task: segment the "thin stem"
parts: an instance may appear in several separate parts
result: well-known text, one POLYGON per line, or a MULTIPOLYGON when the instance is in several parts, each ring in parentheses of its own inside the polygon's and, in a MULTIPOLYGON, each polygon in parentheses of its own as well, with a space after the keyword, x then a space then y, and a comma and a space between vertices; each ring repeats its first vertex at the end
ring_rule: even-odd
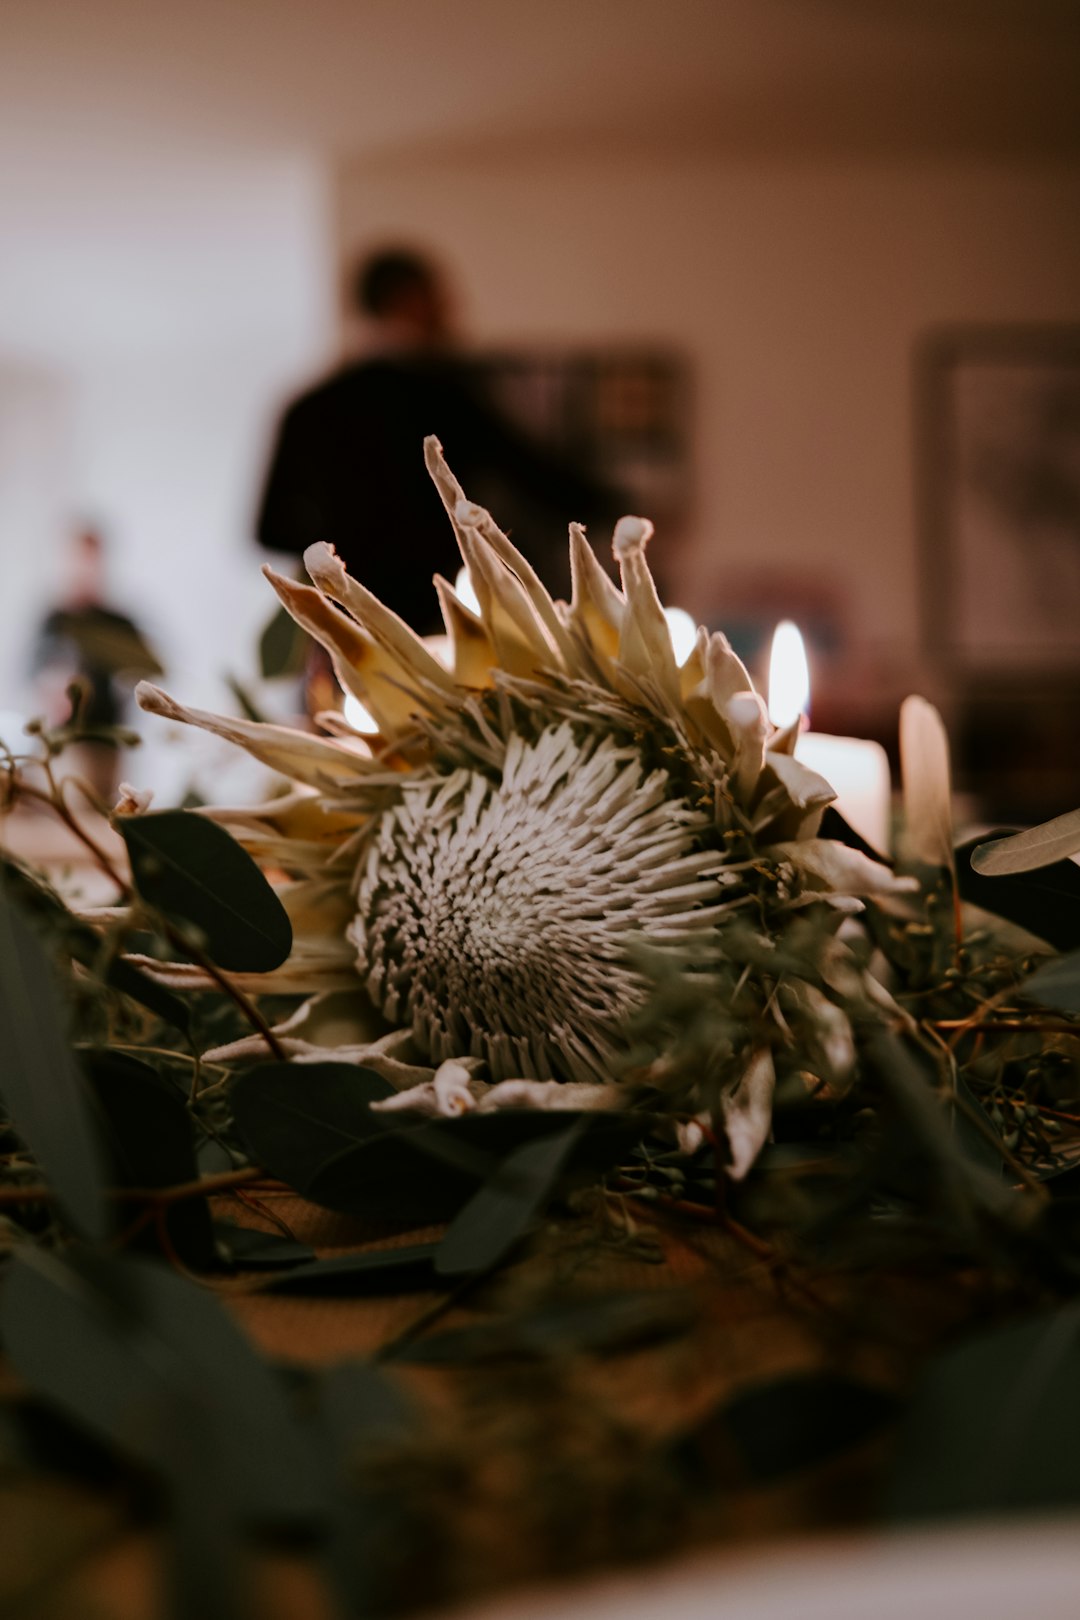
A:
MULTIPOLYGON (((287 1061, 287 1054, 266 1019, 255 1004, 202 950, 195 946, 167 919, 162 918, 162 931, 172 946, 203 970, 221 992, 233 1001, 248 1022, 263 1039, 272 1055, 279 1061, 287 1061)), ((17 791, 50 807, 90 852, 104 872, 116 886, 122 901, 129 902, 132 895, 131 885, 118 873, 110 858, 75 817, 64 797, 62 784, 57 784, 50 761, 44 760, 42 764, 52 794, 21 784, 17 791)), ((77 780, 77 784, 96 809, 101 803, 87 785, 77 780)))
MULTIPOLYGON (((261 1167, 250 1166, 242 1169, 220 1173, 167 1187, 115 1188, 109 1190, 108 1196, 116 1201, 129 1202, 146 1202, 158 1205, 168 1205, 191 1198, 227 1192, 237 1187, 267 1181, 266 1173, 261 1167)), ((18 1187, 14 1186, 0 1187, 0 1205, 18 1204, 28 1202, 55 1202, 57 1196, 51 1187, 37 1184, 18 1187)))

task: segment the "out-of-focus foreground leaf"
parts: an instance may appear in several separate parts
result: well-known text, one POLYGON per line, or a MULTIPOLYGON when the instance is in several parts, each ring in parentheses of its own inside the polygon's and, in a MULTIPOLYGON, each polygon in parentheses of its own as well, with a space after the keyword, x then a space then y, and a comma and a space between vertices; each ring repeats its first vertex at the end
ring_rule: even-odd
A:
POLYGON ((104 1155, 95 1130, 91 1102, 66 1038, 67 1017, 44 950, 34 933, 0 891, 0 1087, 16 1131, 34 1155, 71 1221, 88 1237, 103 1239, 108 1229, 104 1155))

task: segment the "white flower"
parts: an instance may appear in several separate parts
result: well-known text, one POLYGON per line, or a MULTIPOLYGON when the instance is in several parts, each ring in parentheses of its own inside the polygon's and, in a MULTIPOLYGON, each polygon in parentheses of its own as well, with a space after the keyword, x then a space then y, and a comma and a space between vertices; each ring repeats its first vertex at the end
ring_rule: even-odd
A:
POLYGON ((656 946, 685 946, 713 924, 721 892, 713 877, 723 857, 695 846, 709 819, 670 797, 664 771, 645 772, 639 756, 606 737, 578 739, 566 723, 546 729, 534 744, 512 736, 498 782, 468 769, 407 787, 379 820, 359 878, 356 919, 350 931, 369 993, 390 1022, 407 1022, 421 1050, 435 1063, 463 1054, 485 1060, 493 1080, 521 1077, 597 1082, 610 1079, 620 1030, 646 994, 641 977, 628 960, 628 947, 640 941, 656 946))

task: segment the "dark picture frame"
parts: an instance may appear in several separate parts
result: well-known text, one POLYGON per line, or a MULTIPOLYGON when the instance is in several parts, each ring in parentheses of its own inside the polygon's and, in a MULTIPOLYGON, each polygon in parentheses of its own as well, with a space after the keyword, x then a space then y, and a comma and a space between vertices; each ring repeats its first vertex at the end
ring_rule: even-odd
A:
POLYGON ((922 635, 926 658, 967 687, 990 675, 996 683, 1080 678, 1080 325, 1011 325, 960 325, 936 330, 921 344, 916 367, 917 466, 920 510, 922 635))

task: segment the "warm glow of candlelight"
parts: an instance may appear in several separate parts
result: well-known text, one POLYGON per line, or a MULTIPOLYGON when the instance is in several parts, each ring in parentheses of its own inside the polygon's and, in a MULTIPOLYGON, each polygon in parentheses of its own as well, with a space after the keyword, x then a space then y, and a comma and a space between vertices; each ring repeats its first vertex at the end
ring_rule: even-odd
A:
POLYGON ((664 613, 672 643, 676 663, 680 666, 689 658, 695 644, 697 632, 696 622, 686 610, 678 607, 669 607, 664 609, 664 613))
POLYGON ((479 614, 480 606, 477 596, 467 569, 463 566, 458 572, 454 581, 454 592, 458 599, 464 606, 475 614, 479 614))
POLYGON ((785 730, 808 710, 810 689, 808 665, 802 636, 797 626, 791 620, 784 620, 777 625, 772 642, 769 671, 768 706, 770 717, 777 728, 785 730))
POLYGON ((354 730, 364 735, 378 735, 379 728, 375 720, 355 696, 347 693, 344 698, 343 711, 345 719, 354 730))

